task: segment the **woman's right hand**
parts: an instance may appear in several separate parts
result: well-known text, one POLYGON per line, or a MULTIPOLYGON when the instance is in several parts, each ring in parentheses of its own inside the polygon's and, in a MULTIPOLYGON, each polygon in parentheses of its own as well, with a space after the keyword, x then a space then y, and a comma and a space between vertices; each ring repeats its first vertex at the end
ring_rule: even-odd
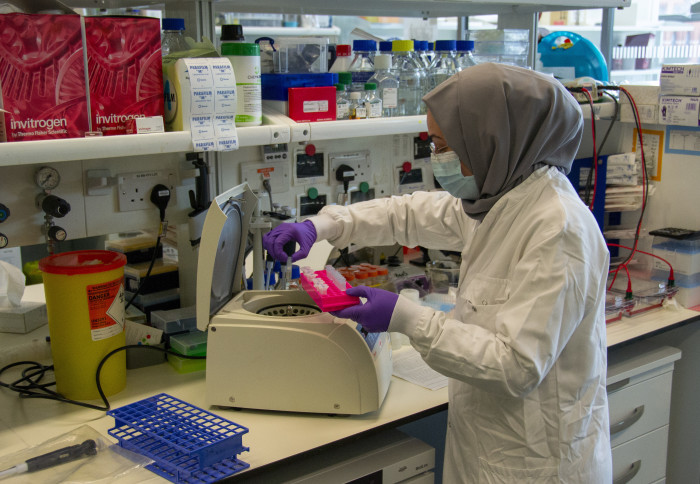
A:
POLYGON ((289 255, 284 251, 284 246, 290 242, 299 243, 299 250, 293 253, 292 258, 293 262, 307 257, 311 248, 316 241, 317 237, 317 233, 314 224, 309 220, 299 223, 283 223, 278 226, 263 236, 263 248, 276 260, 282 262, 286 262, 289 255))

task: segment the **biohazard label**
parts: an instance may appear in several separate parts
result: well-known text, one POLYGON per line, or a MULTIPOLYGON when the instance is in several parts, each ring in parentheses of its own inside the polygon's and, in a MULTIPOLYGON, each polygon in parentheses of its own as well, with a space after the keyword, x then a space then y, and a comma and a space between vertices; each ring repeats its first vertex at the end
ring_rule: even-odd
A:
POLYGON ((96 341, 108 338, 116 335, 124 331, 124 288, 122 283, 123 279, 119 278, 109 282, 87 286, 87 291, 90 325, 92 340, 96 341))

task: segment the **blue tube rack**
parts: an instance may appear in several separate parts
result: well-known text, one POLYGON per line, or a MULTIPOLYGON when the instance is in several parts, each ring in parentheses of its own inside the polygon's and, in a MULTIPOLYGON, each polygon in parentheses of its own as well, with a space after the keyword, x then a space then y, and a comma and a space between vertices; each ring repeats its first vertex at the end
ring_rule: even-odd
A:
POLYGON ((146 468, 171 481, 178 483, 211 483, 248 468, 249 464, 236 459, 236 455, 250 449, 242 445, 242 437, 249 429, 164 393, 106 412, 115 419, 115 426, 107 432, 117 439, 122 447, 146 456, 155 461, 146 468))

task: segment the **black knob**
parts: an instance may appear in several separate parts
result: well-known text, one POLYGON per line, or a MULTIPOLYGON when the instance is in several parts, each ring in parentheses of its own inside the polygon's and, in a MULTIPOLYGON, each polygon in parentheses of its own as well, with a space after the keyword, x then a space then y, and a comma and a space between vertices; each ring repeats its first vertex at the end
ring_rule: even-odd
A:
POLYGON ((67 236, 67 232, 63 228, 59 226, 53 225, 48 230, 47 234, 50 239, 56 241, 62 241, 66 240, 67 236))
POLYGON ((0 223, 4 222, 10 215, 10 211, 8 207, 3 204, 0 203, 0 223))
POLYGON ((9 244, 9 240, 5 234, 1 233, 0 234, 0 248, 4 248, 9 244))
POLYGON ((61 198, 54 195, 48 195, 44 197, 41 203, 42 210, 47 214, 57 218, 61 218, 68 214, 71 208, 69 203, 65 200, 61 198))

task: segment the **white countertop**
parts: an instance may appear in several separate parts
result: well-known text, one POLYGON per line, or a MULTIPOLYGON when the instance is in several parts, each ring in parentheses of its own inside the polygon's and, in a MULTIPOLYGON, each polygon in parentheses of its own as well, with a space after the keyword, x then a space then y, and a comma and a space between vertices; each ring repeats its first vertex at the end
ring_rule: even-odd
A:
MULTIPOLYGON (((358 416, 335 416, 247 410, 237 410, 207 407, 204 400, 205 388, 205 372, 178 374, 168 363, 127 371, 127 389, 109 398, 113 409, 158 393, 165 393, 217 414, 249 429, 249 433, 243 437, 243 444, 251 450, 240 455, 240 459, 250 464, 250 470, 335 442, 372 430, 399 425, 445 408, 447 401, 447 389, 432 391, 394 377, 383 405, 378 411, 358 416)), ((38 444, 87 423, 105 436, 113 424, 113 419, 102 412, 46 400, 19 399, 16 394, 5 389, 0 389, 0 445, 2 455, 38 444)), ((608 348, 664 329, 700 316, 698 312, 681 308, 677 310, 660 309, 632 318, 625 318, 607 326, 608 348)), ((26 335, 0 334, 0 350, 34 341, 34 345, 40 347, 49 330, 46 326, 26 335)), ((36 289, 31 290, 36 293, 31 299, 41 296, 36 289)), ((9 373, 1 378, 8 382, 9 373)), ((149 480, 154 475, 147 473, 149 480)))

